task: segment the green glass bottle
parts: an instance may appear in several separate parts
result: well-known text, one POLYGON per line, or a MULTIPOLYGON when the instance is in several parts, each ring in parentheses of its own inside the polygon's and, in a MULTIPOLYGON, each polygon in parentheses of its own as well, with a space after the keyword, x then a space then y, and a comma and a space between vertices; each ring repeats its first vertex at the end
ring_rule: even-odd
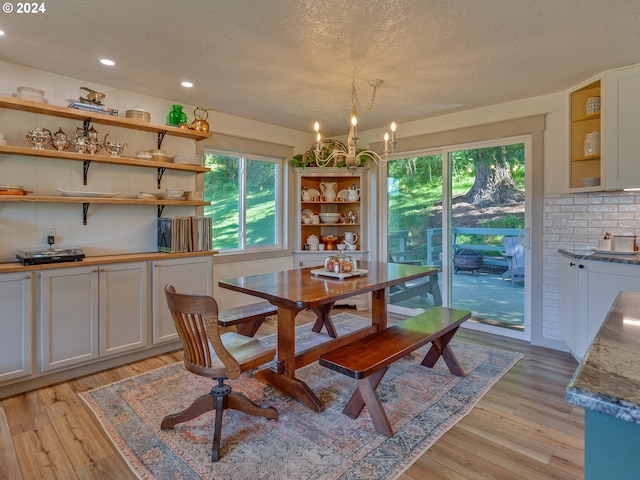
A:
POLYGON ((167 125, 178 126, 182 123, 186 123, 186 114, 182 110, 182 105, 175 104, 177 105, 172 105, 172 109, 169 113, 167 119, 167 125))

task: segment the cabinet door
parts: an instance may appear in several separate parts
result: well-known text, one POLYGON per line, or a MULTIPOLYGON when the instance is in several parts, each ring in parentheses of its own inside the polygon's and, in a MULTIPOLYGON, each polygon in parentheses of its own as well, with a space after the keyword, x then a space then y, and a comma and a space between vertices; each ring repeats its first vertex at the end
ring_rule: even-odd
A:
POLYGON ((578 261, 574 259, 561 256, 560 261, 561 299, 561 325, 562 337, 572 353, 576 352, 577 322, 577 281, 578 261))
POLYGON ((604 123, 605 138, 604 145, 606 149, 606 170, 607 188, 635 188, 640 187, 640 167, 638 163, 638 128, 640 124, 640 67, 633 67, 620 70, 607 74, 605 78, 605 93, 606 105, 604 123))
POLYGON ((583 261, 585 268, 578 273, 578 347, 576 351, 578 357, 582 358, 586 352, 605 319, 619 292, 624 291, 640 292, 640 267, 614 263, 591 261, 583 261))
POLYGON ((31 359, 32 351, 32 273, 17 273, 15 274, 3 274, 0 278, 0 305, 2 305, 2 333, 0 337, 0 382, 11 379, 28 375, 32 373, 32 363, 31 359))
POLYGON ((153 263, 153 323, 153 344, 160 344, 178 339, 173 320, 168 310, 164 291, 165 285, 170 284, 174 286, 177 292, 182 293, 212 295, 212 257, 194 257, 163 261, 153 263))
POLYGON ((40 329, 40 365, 42 372, 75 365, 97 358, 99 350, 98 345, 99 334, 98 329, 98 269, 94 267, 76 267, 62 269, 46 270, 41 273, 40 329))
POLYGON ((149 336, 148 307, 149 296, 148 285, 148 262, 135 263, 115 264, 100 268, 99 278, 100 304, 100 357, 146 348, 149 336))

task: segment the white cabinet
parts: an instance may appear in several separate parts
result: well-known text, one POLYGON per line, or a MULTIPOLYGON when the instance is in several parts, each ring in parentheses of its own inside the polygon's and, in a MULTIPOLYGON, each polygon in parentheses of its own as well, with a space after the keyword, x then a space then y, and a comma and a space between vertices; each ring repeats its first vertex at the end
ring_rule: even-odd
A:
POLYGON ((565 257, 561 257, 561 296, 562 332, 566 342, 576 359, 581 360, 599 329, 619 292, 624 291, 640 292, 640 265, 634 265, 611 262, 584 260, 578 260, 565 257))
POLYGON ((4 274, 0 276, 0 303, 2 311, 0 315, 2 319, 1 324, 2 333, 0 337, 0 382, 32 374, 32 295, 33 273, 26 272, 4 274))
POLYGON ((109 356, 140 349, 147 347, 149 335, 149 301, 148 262, 132 262, 134 263, 113 264, 100 267, 99 272, 99 291, 100 357, 109 356))
POLYGON ((638 132, 640 128, 640 66, 636 66, 613 71, 605 75, 604 93, 608 107, 604 110, 603 122, 606 126, 605 132, 606 158, 606 185, 608 189, 640 187, 640 166, 638 155, 638 132))
POLYGON ((569 131, 569 158, 568 183, 569 191, 598 191, 640 187, 640 165, 638 161, 637 134, 640 124, 640 64, 629 67, 608 71, 589 80, 572 89, 568 93, 569 131), (600 151, 586 152, 585 145, 586 136, 598 132, 600 136, 600 151), (601 110, 593 112, 587 110, 587 102, 600 96, 601 110), (587 186, 583 183, 595 179, 600 179, 595 186, 587 186))
POLYGON ((576 259, 560 256, 561 305, 561 329, 562 337, 572 353, 575 355, 577 343, 577 306, 578 298, 577 293, 578 269, 585 266, 580 267, 576 259))
POLYGON ((167 284, 173 285, 178 293, 212 295, 212 257, 194 257, 192 258, 181 258, 177 260, 170 260, 153 262, 152 272, 153 292, 152 302, 153 306, 152 336, 154 345, 169 342, 178 339, 173 320, 167 307, 164 289, 167 284))
POLYGON ((149 299, 147 262, 134 262, 101 266, 81 267, 47 270, 42 271, 40 294, 41 301, 40 318, 40 367, 43 372, 76 365, 95 359, 147 348, 149 335, 148 306, 149 299))
POLYGON ((98 358, 99 353, 98 308, 98 267, 78 267, 59 269, 45 270, 41 272, 40 292, 40 367, 43 372, 74 365, 98 358))

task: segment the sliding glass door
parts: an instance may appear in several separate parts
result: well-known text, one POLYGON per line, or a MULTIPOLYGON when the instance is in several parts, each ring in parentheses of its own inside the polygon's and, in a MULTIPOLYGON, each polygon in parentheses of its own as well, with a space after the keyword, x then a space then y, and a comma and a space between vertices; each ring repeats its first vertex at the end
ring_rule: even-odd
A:
POLYGON ((501 143, 476 147, 472 146, 451 151, 447 154, 450 172, 449 219, 449 233, 452 271, 449 284, 451 306, 471 310, 476 321, 490 325, 522 331, 525 325, 525 312, 524 308, 526 275, 524 266, 525 248, 525 146, 523 142, 501 143))
POLYGON ((438 268, 437 286, 434 277, 398 287, 390 292, 389 303, 396 309, 427 309, 439 304, 472 310, 475 327, 525 339, 530 339, 528 305, 528 260, 526 168, 530 148, 528 138, 521 138, 473 144, 423 152, 390 162, 388 166, 387 193, 388 261, 434 266, 438 268))

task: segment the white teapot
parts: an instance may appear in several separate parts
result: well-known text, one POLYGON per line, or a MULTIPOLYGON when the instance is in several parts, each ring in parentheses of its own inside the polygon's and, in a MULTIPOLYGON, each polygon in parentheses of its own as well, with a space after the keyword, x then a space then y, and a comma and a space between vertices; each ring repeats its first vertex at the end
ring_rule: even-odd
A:
POLYGON ((317 235, 313 234, 307 237, 307 241, 305 242, 309 245, 318 245, 319 243, 319 238, 317 235))
POLYGON ((348 191, 348 201, 351 202, 356 202, 359 200, 360 196, 360 189, 353 185, 348 191))

